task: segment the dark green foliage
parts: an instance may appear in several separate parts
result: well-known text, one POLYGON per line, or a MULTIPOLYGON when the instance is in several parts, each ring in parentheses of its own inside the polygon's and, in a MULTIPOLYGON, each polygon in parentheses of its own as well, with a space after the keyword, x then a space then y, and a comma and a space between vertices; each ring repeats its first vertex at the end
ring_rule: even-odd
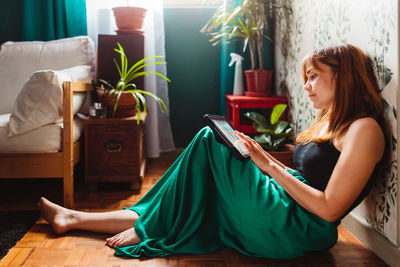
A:
POLYGON ((243 115, 245 116, 253 121, 253 125, 256 130, 262 134, 260 134, 255 136, 254 138, 265 150, 272 151, 276 151, 282 144, 292 143, 291 136, 292 138, 292 132, 294 125, 286 121, 281 121, 280 119, 287 106, 286 104, 277 104, 273 109, 269 120, 264 116, 256 112, 248 112, 243 115))

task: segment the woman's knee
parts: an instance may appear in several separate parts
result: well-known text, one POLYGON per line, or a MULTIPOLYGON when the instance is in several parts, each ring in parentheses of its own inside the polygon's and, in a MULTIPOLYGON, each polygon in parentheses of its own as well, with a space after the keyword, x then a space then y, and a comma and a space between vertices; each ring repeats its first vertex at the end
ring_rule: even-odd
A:
POLYGON ((199 131, 197 134, 197 136, 201 137, 203 139, 215 138, 214 135, 213 131, 212 130, 209 126, 206 126, 204 127, 200 130, 199 131))
POLYGON ((216 140, 213 132, 211 128, 207 126, 199 130, 195 136, 192 140, 191 145, 198 144, 208 144, 213 143, 214 140, 216 140))
POLYGON ((206 133, 212 133, 213 135, 212 129, 208 126, 206 126, 202 128, 199 132, 206 133))

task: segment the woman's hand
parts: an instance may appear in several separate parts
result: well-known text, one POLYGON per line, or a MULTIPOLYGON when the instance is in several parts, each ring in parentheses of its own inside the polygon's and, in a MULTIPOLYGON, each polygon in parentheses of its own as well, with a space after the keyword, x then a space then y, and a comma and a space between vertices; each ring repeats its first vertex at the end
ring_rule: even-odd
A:
POLYGON ((283 168, 285 168, 286 167, 275 159, 258 144, 255 140, 248 136, 244 134, 237 131, 233 132, 241 139, 239 142, 242 142, 245 146, 249 152, 251 158, 258 168, 264 173, 269 173, 270 168, 274 165, 276 166, 277 165, 283 168))

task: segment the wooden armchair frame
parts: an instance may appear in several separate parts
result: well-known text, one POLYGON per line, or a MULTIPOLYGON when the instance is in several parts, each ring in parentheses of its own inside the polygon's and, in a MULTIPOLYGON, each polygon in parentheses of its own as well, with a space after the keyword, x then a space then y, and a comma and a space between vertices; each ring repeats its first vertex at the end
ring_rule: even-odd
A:
POLYGON ((73 142, 73 104, 72 100, 73 92, 83 92, 92 90, 91 84, 78 82, 63 82, 63 110, 62 151, 45 153, 0 153, 0 178, 63 178, 63 193, 64 207, 73 208, 74 204, 74 177, 73 173, 75 164, 79 162, 80 158, 80 146, 79 142, 73 142))

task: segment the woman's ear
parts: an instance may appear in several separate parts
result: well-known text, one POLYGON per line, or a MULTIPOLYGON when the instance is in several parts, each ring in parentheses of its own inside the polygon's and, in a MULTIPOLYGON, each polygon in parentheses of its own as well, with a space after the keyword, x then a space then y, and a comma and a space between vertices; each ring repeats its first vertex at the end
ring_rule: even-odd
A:
POLYGON ((336 88, 337 83, 338 79, 338 74, 337 72, 333 72, 332 80, 331 82, 333 86, 333 88, 336 88))
POLYGON ((338 73, 339 72, 333 71, 333 78, 336 82, 338 78, 338 73))

